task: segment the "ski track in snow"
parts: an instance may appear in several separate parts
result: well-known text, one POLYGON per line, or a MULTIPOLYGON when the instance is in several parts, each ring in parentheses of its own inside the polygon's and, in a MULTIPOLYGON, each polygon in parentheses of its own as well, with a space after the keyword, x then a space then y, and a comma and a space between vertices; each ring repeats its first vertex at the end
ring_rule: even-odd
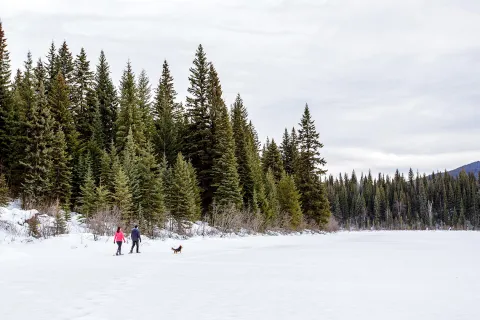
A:
POLYGON ((177 319, 336 319, 388 319, 451 320, 477 319, 479 314, 477 305, 480 300, 480 254, 480 232, 342 232, 337 234, 269 237, 251 237, 231 239, 195 239, 184 241, 144 241, 140 247, 142 254, 128 254, 131 242, 122 247, 123 256, 113 256, 116 247, 112 242, 80 240, 80 236, 73 234, 32 244, 0 244, 0 319, 5 320, 44 320, 177 319), (170 249, 180 243, 184 246, 181 254, 174 255, 170 249))

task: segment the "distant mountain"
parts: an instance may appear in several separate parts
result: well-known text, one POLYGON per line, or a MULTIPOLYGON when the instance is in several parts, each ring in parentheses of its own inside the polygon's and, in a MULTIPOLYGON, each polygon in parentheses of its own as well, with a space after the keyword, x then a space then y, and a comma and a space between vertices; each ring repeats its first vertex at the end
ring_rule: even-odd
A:
POLYGON ((476 161, 476 162, 471 163, 460 167, 456 169, 447 172, 451 175, 455 177, 458 177, 459 173, 464 169, 467 174, 469 173, 473 173, 477 176, 479 174, 480 170, 480 161, 476 161))

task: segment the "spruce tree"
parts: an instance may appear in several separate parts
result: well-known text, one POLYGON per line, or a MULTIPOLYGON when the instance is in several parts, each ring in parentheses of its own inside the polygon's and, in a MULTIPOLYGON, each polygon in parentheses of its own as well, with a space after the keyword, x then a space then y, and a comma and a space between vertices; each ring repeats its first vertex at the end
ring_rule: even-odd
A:
POLYGON ((82 186, 81 185, 80 202, 81 206, 80 210, 83 218, 86 219, 90 217, 95 214, 96 208, 97 196, 94 178, 92 172, 91 168, 88 168, 88 170, 82 186))
POLYGON ((214 144, 212 151, 214 160, 212 170, 213 176, 212 183, 212 187, 215 188, 214 195, 214 202, 220 207, 224 206, 235 205, 238 209, 242 203, 242 199, 235 155, 235 147, 232 128, 228 111, 222 97, 222 91, 219 79, 216 71, 212 64, 210 65, 208 84, 208 103, 210 107, 212 120, 214 144))
POLYGON ((7 47, 6 39, 2 23, 0 20, 0 174, 6 171, 7 156, 10 151, 11 142, 11 130, 8 129, 8 117, 12 107, 11 86, 11 74, 9 53, 7 47))
POLYGON ((123 169, 128 178, 129 186, 129 190, 132 195, 133 204, 137 204, 141 197, 140 191, 139 170, 138 161, 139 163, 139 156, 138 158, 139 149, 134 140, 132 130, 130 130, 126 140, 126 144, 124 149, 122 153, 122 163, 123 169))
POLYGON ((117 120, 117 95, 115 87, 113 84, 110 73, 110 69, 103 50, 102 49, 100 56, 95 76, 95 90, 100 114, 100 118, 102 129, 102 134, 103 148, 107 148, 107 152, 111 144, 115 139, 115 124, 117 120))
POLYGON ((242 191, 244 206, 247 208, 254 208, 257 204, 254 196, 255 192, 254 158, 253 149, 250 147, 248 135, 248 116, 246 108, 244 106, 241 96, 238 94, 232 108, 231 114, 233 135, 235 142, 235 154, 237 161, 240 186, 242 191))
POLYGON ((279 200, 279 196, 277 188, 277 183, 274 176, 273 172, 269 169, 266 175, 265 182, 265 192, 267 200, 268 206, 268 210, 265 210, 264 214, 265 222, 267 226, 274 222, 275 219, 280 216, 281 210, 279 200))
POLYGON ((115 169, 114 184, 114 192, 112 196, 114 206, 116 206, 121 214, 122 219, 124 222, 128 222, 132 220, 134 215, 133 209, 134 205, 133 203, 132 194, 129 187, 129 182, 128 177, 120 165, 117 165, 115 169))
POLYGON ((55 235, 59 235, 67 233, 67 224, 65 218, 65 216, 60 213, 60 210, 59 210, 55 213, 54 228, 55 235))
POLYGON ((55 131, 61 130, 64 132, 67 145, 68 154, 72 157, 77 150, 78 144, 78 137, 72 113, 70 109, 69 89, 62 74, 58 73, 56 76, 56 80, 52 85, 51 91, 49 93, 49 105, 51 109, 52 115, 55 121, 55 131))
POLYGON ((151 91, 151 86, 147 75, 145 70, 142 70, 139 76, 137 88, 138 88, 138 101, 139 111, 141 119, 141 123, 144 129, 144 133, 146 141, 152 142, 154 135, 154 123, 152 110, 151 91))
POLYGON ((259 143, 257 134, 251 120, 247 127, 247 144, 248 154, 251 159, 251 166, 253 174, 254 188, 254 203, 250 210, 256 211, 259 210, 265 215, 268 216, 268 212, 272 209, 270 208, 267 200, 265 191, 264 174, 263 175, 261 160, 258 151, 259 147, 259 143))
POLYGON ((146 149, 142 150, 138 166, 138 171, 140 194, 140 204, 142 208, 144 217, 151 231, 153 231, 153 226, 160 226, 164 219, 165 209, 163 185, 162 177, 153 152, 153 146, 148 142, 146 149))
POLYGON ((298 142, 300 151, 298 165, 297 182, 298 180, 298 188, 301 194, 302 210, 307 219, 315 221, 322 229, 328 221, 331 213, 325 187, 320 178, 326 171, 318 167, 325 165, 326 161, 320 156, 320 150, 323 146, 319 140, 319 135, 316 131, 314 121, 311 117, 308 105, 306 105, 303 116, 300 123, 299 136, 298 142))
POLYGON ((45 65, 46 73, 46 79, 45 86, 48 97, 50 94, 50 92, 59 72, 57 61, 57 53, 55 45, 53 41, 52 42, 47 55, 47 61, 45 65))
POLYGON ((297 137, 296 133, 295 128, 292 128, 290 135, 287 129, 285 129, 282 143, 280 148, 282 153, 282 158, 284 169, 287 174, 294 175, 298 159, 298 154, 297 137))
POLYGON ((99 184, 105 185, 110 192, 113 192, 113 175, 114 177, 111 155, 105 150, 101 151, 100 163, 99 184))
POLYGON ((59 129, 55 134, 52 147, 52 155, 51 180, 51 189, 50 196, 52 200, 58 200, 62 206, 68 207, 70 203, 71 191, 71 170, 69 166, 69 156, 67 152, 67 147, 64 133, 62 129, 59 129))
POLYGON ((198 221, 201 217, 202 211, 202 207, 201 190, 198 184, 198 180, 197 176, 196 171, 191 162, 187 162, 188 179, 190 192, 193 196, 195 206, 194 207, 190 216, 191 221, 198 221))
POLYGON ((262 163, 263 169, 265 173, 270 169, 274 175, 276 181, 280 181, 281 178, 284 171, 283 163, 282 160, 282 156, 276 143, 273 138, 272 140, 268 145, 265 152, 262 156, 262 163))
POLYGON ((300 195, 295 185, 293 177, 284 173, 281 179, 278 184, 278 197, 280 206, 280 210, 288 215, 291 229, 298 229, 301 225, 303 217, 301 208, 300 199, 300 195))
POLYGON ((125 148, 129 131, 131 129, 136 146, 143 146, 145 142, 144 129, 144 124, 141 123, 142 119, 142 114, 139 107, 139 103, 137 86, 135 82, 135 77, 130 62, 128 62, 121 79, 120 88, 120 110, 118 116, 116 125, 117 129, 116 138, 116 145, 119 152, 125 148))
POLYGON ((198 186, 196 182, 196 178, 194 172, 193 167, 186 162, 181 154, 178 154, 176 163, 173 168, 171 179, 171 185, 169 189, 169 205, 170 215, 178 221, 187 220, 194 221, 199 218, 200 210, 198 186))
POLYGON ((193 62, 193 66, 190 70, 190 74, 189 79, 190 85, 188 89, 189 96, 187 96, 187 114, 189 119, 189 123, 185 138, 185 144, 186 156, 191 162, 197 172, 198 178, 202 192, 202 207, 205 213, 209 208, 213 198, 212 177, 213 156, 212 155, 212 143, 213 139, 211 127, 211 117, 208 102, 208 77, 209 67, 203 47, 199 45, 193 62))
MULTIPOLYGON (((31 87, 27 88, 33 79, 25 79, 25 97, 32 98, 28 107, 26 122, 26 136, 25 157, 21 163, 24 167, 24 177, 22 185, 22 195, 24 206, 35 205, 46 201, 51 187, 50 174, 50 169, 52 165, 52 146, 54 142, 54 121, 51 116, 45 95, 43 81, 36 81, 36 88, 31 87), (32 96, 32 90, 36 92, 32 96)), ((31 58, 27 62, 31 67, 31 58)))
POLYGON ((73 56, 65 40, 62 45, 59 49, 56 58, 56 70, 61 73, 64 80, 71 93, 73 87, 73 77, 74 67, 73 56))
POLYGON ((74 116, 77 130, 79 134, 79 138, 82 144, 86 144, 91 138, 93 134, 97 109, 97 105, 96 94, 94 88, 94 75, 90 68, 90 63, 87 58, 85 50, 82 48, 74 63, 73 78, 73 86, 71 94, 72 98, 72 112, 74 116))
POLYGON ((5 128, 8 133, 8 139, 7 152, 4 157, 5 161, 6 177, 9 186, 13 196, 17 197, 20 191, 23 177, 23 168, 21 162, 25 155, 25 145, 26 141, 25 137, 26 123, 26 105, 23 99, 23 85, 24 81, 23 76, 20 70, 17 70, 11 93, 12 99, 12 104, 6 119, 5 128))
POLYGON ((171 166, 175 163, 177 155, 182 150, 183 111, 181 105, 175 102, 177 93, 174 88, 173 81, 167 61, 164 61, 162 73, 155 95, 154 103, 155 127, 155 143, 157 155, 162 159, 164 155, 171 166))
POLYGON ((96 204, 95 206, 97 211, 100 212, 108 210, 110 206, 110 199, 111 195, 108 189, 105 185, 99 184, 101 185, 97 186, 95 190, 96 204))
POLYGON ((4 174, 0 174, 0 206, 7 206, 9 201, 9 192, 6 180, 4 174))

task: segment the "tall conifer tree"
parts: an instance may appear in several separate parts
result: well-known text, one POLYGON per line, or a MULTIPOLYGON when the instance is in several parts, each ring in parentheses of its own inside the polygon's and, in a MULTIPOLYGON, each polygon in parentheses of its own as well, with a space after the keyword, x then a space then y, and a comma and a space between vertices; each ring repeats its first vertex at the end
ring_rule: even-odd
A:
MULTIPOLYGON (((24 206, 31 206, 47 200, 51 186, 50 176, 53 154, 52 146, 54 143, 54 121, 50 113, 42 79, 32 79, 30 70, 26 75, 24 83, 25 97, 33 100, 29 101, 26 122, 26 135, 27 141, 25 151, 25 157, 22 162, 25 171, 22 187, 22 195, 24 206), (35 88, 30 86, 32 82, 35 82, 35 88)), ((27 70, 31 69, 31 55, 27 61, 27 70)), ((37 74, 42 74, 38 71, 37 74)))
POLYGON ((189 96, 187 98, 187 114, 189 118, 189 124, 185 138, 185 147, 187 160, 188 158, 196 170, 202 192, 202 205, 204 212, 208 211, 213 198, 212 179, 212 168, 213 164, 212 147, 213 135, 212 137, 211 118, 208 102, 208 77, 209 67, 203 47, 199 44, 190 73, 189 79, 190 85, 188 89, 189 96))
POLYGON ((308 105, 306 105, 304 111, 300 124, 299 135, 299 143, 300 151, 297 177, 298 183, 298 188, 301 194, 302 210, 307 219, 315 221, 320 227, 324 227, 328 221, 331 214, 325 186, 321 180, 321 175, 327 172, 319 167, 325 165, 326 161, 320 155, 320 149, 324 146, 319 140, 319 135, 316 131, 314 121, 311 117, 308 105))
POLYGON ((164 61, 162 73, 158 86, 156 90, 154 106, 155 124, 155 143, 157 155, 162 159, 164 155, 171 166, 175 163, 177 155, 182 150, 183 116, 183 111, 181 105, 175 102, 177 93, 174 88, 173 81, 167 61, 164 61))
POLYGON ((242 203, 242 198, 239 184, 239 180, 235 155, 235 145, 228 111, 222 97, 222 91, 219 79, 216 71, 212 64, 210 64, 208 83, 208 102, 211 112, 214 142, 213 149, 213 158, 214 156, 212 171, 213 174, 212 185, 215 189, 214 194, 215 203, 220 206, 233 205, 240 207, 242 203))
POLYGON ((7 156, 10 151, 11 137, 12 132, 8 127, 9 124, 7 119, 12 108, 12 98, 10 89, 11 85, 11 74, 9 52, 8 52, 5 34, 1 20, 0 22, 0 173, 4 173, 6 170, 5 166, 7 165, 7 156))
POLYGON ((117 120, 117 107, 118 103, 116 90, 111 78, 109 65, 107 61, 103 50, 102 49, 100 56, 95 75, 95 90, 97 98, 102 130, 102 138, 103 144, 102 148, 109 150, 112 142, 115 141, 115 124, 117 120))
POLYGON ((244 206, 248 208, 253 208, 256 206, 255 191, 254 159, 256 155, 256 151, 250 146, 248 127, 248 116, 246 108, 244 106, 241 96, 238 94, 232 108, 231 112, 233 136, 235 140, 235 154, 238 164, 238 171, 240 184, 243 196, 244 206))
POLYGON ((127 141, 129 130, 132 130, 132 132, 135 144, 139 146, 143 146, 145 142, 144 127, 142 123, 142 114, 139 107, 139 103, 137 86, 135 82, 135 77, 129 60, 123 74, 120 85, 120 108, 116 126, 117 127, 116 142, 117 149, 120 151, 124 149, 127 141))

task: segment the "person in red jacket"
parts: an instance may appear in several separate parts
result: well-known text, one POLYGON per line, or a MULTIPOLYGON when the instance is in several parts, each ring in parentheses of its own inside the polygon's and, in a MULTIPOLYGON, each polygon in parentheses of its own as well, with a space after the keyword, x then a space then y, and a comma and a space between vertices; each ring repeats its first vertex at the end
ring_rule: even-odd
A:
POLYGON ((118 227, 117 231, 114 237, 114 243, 117 243, 118 247, 117 250, 116 255, 121 255, 121 250, 122 242, 126 242, 126 240, 122 231, 120 227, 118 227))

